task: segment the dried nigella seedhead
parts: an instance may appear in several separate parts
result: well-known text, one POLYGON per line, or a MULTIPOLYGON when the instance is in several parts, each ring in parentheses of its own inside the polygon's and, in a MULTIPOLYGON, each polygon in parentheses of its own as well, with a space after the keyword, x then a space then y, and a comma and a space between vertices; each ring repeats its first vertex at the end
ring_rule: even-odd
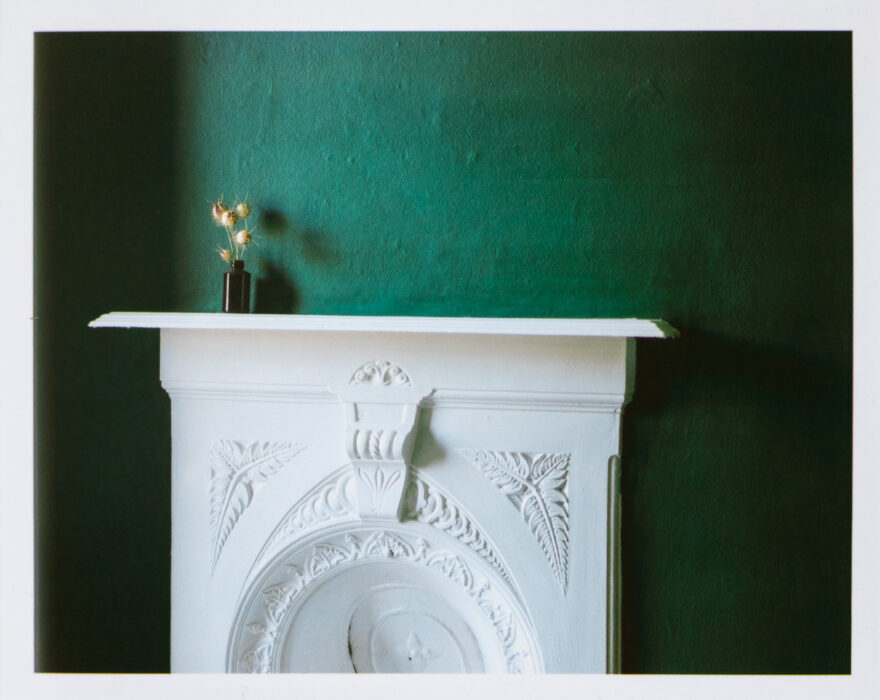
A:
POLYGON ((229 210, 222 204, 223 203, 219 201, 214 203, 212 207, 212 215, 214 219, 218 224, 222 224, 224 214, 229 210))
POLYGON ((212 216, 217 224, 223 226, 227 239, 227 247, 218 247, 217 251, 222 260, 228 262, 240 260, 246 247, 250 244, 256 242, 252 233, 252 228, 247 226, 247 218, 253 211, 246 201, 239 201, 237 197, 234 204, 231 208, 225 205, 222 196, 218 199, 210 202, 212 209, 212 216), (241 230, 235 231, 236 224, 243 226, 241 230))

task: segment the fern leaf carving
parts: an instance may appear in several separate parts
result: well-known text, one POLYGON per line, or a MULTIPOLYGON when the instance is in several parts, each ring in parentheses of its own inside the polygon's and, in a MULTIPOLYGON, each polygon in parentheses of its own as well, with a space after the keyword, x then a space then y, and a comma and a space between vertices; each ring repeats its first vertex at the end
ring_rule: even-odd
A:
POLYGON ((254 493, 254 484, 265 482, 280 470, 284 465, 305 447, 301 444, 285 442, 255 442, 244 444, 236 441, 220 440, 211 447, 212 481, 210 491, 210 524, 212 535, 212 566, 216 564, 223 547, 236 524, 253 499, 254 493))
POLYGON ((474 450, 458 450, 462 455, 481 470, 508 498, 520 511, 527 525, 537 541, 564 593, 567 588, 568 555, 569 551, 567 478, 570 455, 566 453, 529 453, 474 450))

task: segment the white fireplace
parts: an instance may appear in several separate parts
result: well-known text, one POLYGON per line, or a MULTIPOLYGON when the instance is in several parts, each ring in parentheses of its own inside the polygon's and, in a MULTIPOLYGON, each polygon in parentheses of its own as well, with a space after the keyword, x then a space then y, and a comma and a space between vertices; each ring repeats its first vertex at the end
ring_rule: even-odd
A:
POLYGON ((611 672, 619 670, 619 478, 621 413, 633 391, 636 337, 673 337, 677 332, 663 321, 627 319, 496 319, 113 312, 90 323, 94 327, 144 327, 161 329, 160 380, 171 399, 172 491, 171 670, 175 672, 611 672))

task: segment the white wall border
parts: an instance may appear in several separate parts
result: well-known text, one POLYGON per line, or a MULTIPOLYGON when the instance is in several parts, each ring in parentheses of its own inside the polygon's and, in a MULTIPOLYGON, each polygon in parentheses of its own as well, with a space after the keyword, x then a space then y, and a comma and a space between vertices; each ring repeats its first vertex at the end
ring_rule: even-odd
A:
POLYGON ((333 0, 299 5, 263 0, 248 3, 157 0, 137 6, 107 0, 4 0, 0 5, 0 68, 6 104, 14 106, 4 114, 2 180, 4 198, 16 202, 14 264, 0 279, 5 300, 4 401, 0 451, 5 468, 2 501, 2 565, 0 569, 0 695, 19 698, 171 698, 275 698, 292 687, 277 676, 246 680, 223 676, 168 677, 147 675, 45 675, 32 673, 33 589, 32 470, 11 466, 33 464, 32 291, 31 242, 33 85, 32 32, 45 30, 368 29, 670 29, 837 29, 854 30, 855 138, 855 409, 853 575, 853 677, 558 677, 522 678, 488 677, 448 678, 425 684, 417 679, 328 678, 316 675, 296 677, 297 692, 322 697, 355 692, 366 698, 379 697, 391 686, 395 693, 417 693, 427 700, 457 693, 470 695, 497 694, 512 698, 553 694, 561 698, 594 696, 619 697, 777 697, 781 694, 810 698, 833 696, 868 697, 875 691, 880 609, 876 592, 879 519, 875 509, 880 491, 874 462, 880 450, 880 434, 876 428, 880 382, 873 357, 880 331, 876 322, 880 244, 872 231, 878 223, 878 88, 878 10, 875 2, 804 0, 795 7, 787 0, 744 0, 738 3, 677 0, 606 3, 509 1, 503 6, 450 0, 426 7, 387 1, 360 3, 333 0))

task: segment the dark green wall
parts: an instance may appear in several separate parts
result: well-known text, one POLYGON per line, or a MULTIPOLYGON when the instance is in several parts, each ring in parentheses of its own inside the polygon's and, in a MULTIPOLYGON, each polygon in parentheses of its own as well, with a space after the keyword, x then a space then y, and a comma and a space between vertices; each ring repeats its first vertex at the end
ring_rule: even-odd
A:
POLYGON ((87 321, 108 310, 218 311, 222 265, 214 250, 223 237, 210 220, 208 199, 246 195, 261 217, 247 265, 256 275, 255 310, 306 313, 664 318, 682 330, 680 340, 639 342, 636 393, 624 423, 624 669, 638 673, 847 673, 850 661, 852 222, 851 42, 849 33, 454 33, 37 35, 36 44, 36 164, 38 623, 39 668, 66 671, 167 671, 169 510, 168 402, 158 385, 156 332, 87 330, 87 321))
POLYGON ((105 334, 86 327, 89 320, 111 309, 175 309, 174 277, 166 268, 172 253, 174 217, 174 85, 176 42, 171 36, 62 34, 35 36, 35 405, 36 664, 39 671, 168 671, 170 514, 169 402, 158 384, 158 333, 149 330, 105 334))

